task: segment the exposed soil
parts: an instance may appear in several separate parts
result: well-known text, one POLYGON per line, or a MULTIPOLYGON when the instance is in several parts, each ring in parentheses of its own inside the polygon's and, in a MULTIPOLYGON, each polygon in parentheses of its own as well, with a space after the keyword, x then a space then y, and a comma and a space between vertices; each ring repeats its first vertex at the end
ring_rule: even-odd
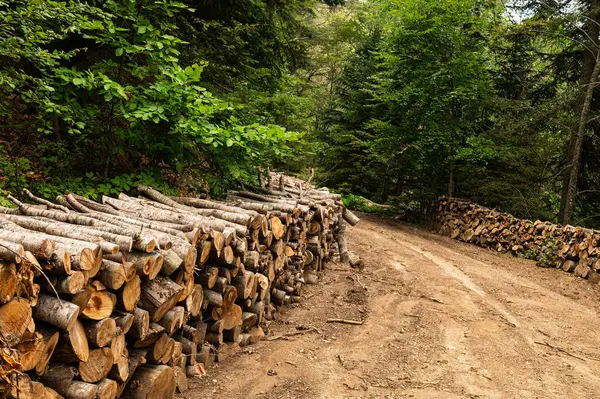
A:
POLYGON ((290 308, 281 320, 270 324, 269 338, 303 330, 304 334, 259 342, 210 370, 208 376, 194 381, 182 398, 431 398, 600 398, 600 288, 564 272, 536 267, 534 262, 498 254, 415 228, 364 218, 357 227, 349 228, 350 248, 365 259, 365 271, 360 273, 341 265, 331 264, 319 285, 308 287, 306 302, 290 308), (327 323, 328 317, 364 321, 363 325, 327 323))

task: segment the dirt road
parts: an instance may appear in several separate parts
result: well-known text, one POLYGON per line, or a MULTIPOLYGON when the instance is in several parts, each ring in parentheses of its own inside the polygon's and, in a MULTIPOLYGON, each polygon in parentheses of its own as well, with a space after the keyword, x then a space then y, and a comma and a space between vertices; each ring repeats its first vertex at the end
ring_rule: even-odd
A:
POLYGON ((471 398, 600 398, 600 288, 563 272, 535 267, 534 262, 496 254, 413 228, 366 219, 350 231, 350 247, 364 258, 367 267, 362 275, 340 265, 331 264, 320 285, 309 287, 306 302, 290 309, 281 321, 271 323, 269 335, 274 336, 297 331, 297 327, 314 329, 300 335, 260 343, 239 353, 222 365, 209 371, 209 376, 195 382, 182 398, 471 398), (326 324, 327 318, 364 320, 364 325, 326 324))

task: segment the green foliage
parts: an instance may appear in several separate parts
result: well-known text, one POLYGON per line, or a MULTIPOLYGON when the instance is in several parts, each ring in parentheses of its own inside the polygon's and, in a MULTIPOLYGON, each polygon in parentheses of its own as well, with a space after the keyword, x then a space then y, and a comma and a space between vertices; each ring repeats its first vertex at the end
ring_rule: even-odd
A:
MULTIPOLYGON (((477 18, 472 9, 473 2, 460 0, 439 2, 413 1, 373 1, 365 12, 365 18, 373 18, 379 26, 370 30, 362 45, 345 68, 335 105, 328 115, 328 131, 324 132, 324 141, 329 144, 324 155, 324 163, 328 169, 320 178, 326 184, 341 184, 342 178, 356 191, 380 201, 388 201, 390 196, 398 197, 410 192, 407 201, 425 204, 445 192, 449 183, 454 185, 454 168, 482 164, 498 156, 493 141, 480 136, 480 128, 486 121, 484 110, 493 93, 490 66, 480 32, 487 28, 485 19, 477 18), (345 180, 352 170, 351 181, 345 180)), ((493 13, 484 7, 480 7, 482 13, 493 13)))
POLYGON ((560 257, 558 256, 559 246, 554 237, 549 237, 544 240, 540 249, 536 248, 525 249, 520 252, 519 255, 526 259, 532 260, 536 261, 537 266, 545 268, 554 268, 560 263, 560 257))
POLYGON ((109 179, 105 179, 101 176, 88 173, 83 177, 70 178, 62 181, 46 181, 40 184, 33 184, 29 187, 43 198, 52 199, 67 192, 74 192, 92 199, 100 199, 101 195, 115 196, 123 192, 129 192, 134 189, 139 184, 149 185, 156 188, 169 195, 176 195, 178 191, 171 187, 155 172, 143 172, 139 174, 129 174, 119 175, 109 179))
POLYGON ((367 213, 378 214, 376 215, 389 217, 394 216, 395 212, 393 209, 380 207, 371 203, 364 198, 360 196, 352 194, 342 195, 342 201, 347 208, 349 209, 367 213))
MULTIPOLYGON (((261 92, 260 98, 272 98, 282 105, 280 110, 260 110, 255 101, 245 101, 237 95, 221 92, 222 99, 210 93, 206 86, 217 86, 214 68, 208 70, 208 77, 214 77, 212 84, 206 82, 204 73, 209 64, 201 55, 215 55, 205 50, 217 43, 193 43, 188 40, 201 36, 204 24, 195 19, 202 14, 184 2, 169 0, 147 2, 110 0, 102 2, 80 0, 65 2, 38 0, 0 0, 0 95, 9 100, 0 104, 0 140, 7 143, 0 164, 7 175, 2 187, 10 192, 38 181, 45 196, 72 187, 88 192, 86 188, 101 183, 99 193, 113 193, 145 178, 147 170, 160 170, 160 179, 179 186, 184 181, 204 180, 217 192, 241 181, 255 181, 258 169, 266 168, 291 155, 289 144, 298 140, 298 135, 279 125, 278 113, 289 118, 297 107, 287 108, 277 97, 290 87, 280 78, 271 78, 272 71, 286 66, 286 59, 295 49, 285 56, 258 42, 253 42, 271 54, 260 68, 263 84, 269 81, 269 93, 261 92), (35 179, 15 170, 35 169, 35 179), (60 175, 60 184, 51 182, 60 175)), ((284 43, 283 30, 302 23, 299 12, 308 12, 311 3, 298 1, 283 7, 277 12, 287 17, 286 23, 271 16, 264 28, 276 33, 273 43, 284 43)), ((260 0, 253 4, 257 13, 245 16, 248 29, 271 13, 260 0)), ((248 86, 253 94, 260 91, 254 75, 248 86)), ((239 37, 220 37, 233 43, 239 37)), ((259 57, 259 49, 246 58, 259 57)), ((231 64, 219 66, 224 70, 235 67, 231 64)), ((219 21, 225 15, 215 15, 213 22, 219 21)))
MULTIPOLYGON (((568 136, 577 119, 577 106, 583 85, 578 83, 582 73, 593 66, 586 57, 586 41, 582 38, 583 26, 588 37, 598 37, 597 10, 585 1, 579 9, 562 4, 523 2, 506 8, 498 3, 462 0, 426 1, 372 0, 361 4, 353 17, 359 37, 354 43, 354 50, 342 65, 340 77, 334 82, 329 105, 320 110, 321 123, 317 127, 319 167, 316 179, 323 184, 348 192, 354 192, 382 203, 389 203, 426 213, 432 211, 431 203, 442 194, 460 196, 530 219, 555 220, 560 202, 561 174, 565 171, 568 136)), ((585 140, 576 206, 576 223, 597 227, 600 186, 597 130, 600 126, 600 119, 596 113, 589 123, 591 130, 585 140)), ((597 114, 600 102, 592 101, 597 114)))
MULTIPOLYGON (((512 5, 478 0, 370 0, 366 1, 270 0, 73 0, 68 2, 41 0, 0 0, 0 163, 0 196, 28 187, 48 198, 69 190, 94 197, 128 190, 141 181, 169 192, 206 190, 220 196, 230 187, 244 183, 257 184, 259 174, 276 167, 297 174, 309 167, 316 167, 315 182, 410 212, 428 213, 435 198, 447 194, 464 197, 530 219, 554 220, 560 203, 561 175, 567 167, 567 140, 576 120, 584 78, 592 66, 585 38, 598 37, 598 11, 588 0, 573 8, 566 2, 518 2, 512 5)), ((600 102, 595 97, 585 139, 575 210, 575 223, 598 227, 600 200, 600 142, 598 138, 600 102)), ((353 208, 369 211, 357 197, 345 198, 353 208)))
POLYGON ((558 244, 554 238, 550 237, 544 241, 542 248, 538 256, 537 261, 537 265, 541 267, 547 268, 551 268, 556 267, 559 263, 560 259, 558 255, 559 248, 558 244))
POLYGON ((521 252, 521 256, 526 259, 532 260, 536 260, 537 261, 540 255, 540 251, 536 248, 532 248, 530 249, 525 249, 521 252))

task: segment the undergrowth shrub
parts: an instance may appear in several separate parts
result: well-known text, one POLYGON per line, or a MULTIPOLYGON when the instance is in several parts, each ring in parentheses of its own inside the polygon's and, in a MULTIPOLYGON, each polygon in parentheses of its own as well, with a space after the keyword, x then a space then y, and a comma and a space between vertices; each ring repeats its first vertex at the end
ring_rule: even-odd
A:
POLYGON ((349 209, 367 213, 377 214, 377 215, 389 217, 394 216, 395 212, 393 209, 388 208, 384 208, 374 205, 370 205, 368 200, 360 196, 352 194, 342 195, 342 201, 347 208, 349 209))

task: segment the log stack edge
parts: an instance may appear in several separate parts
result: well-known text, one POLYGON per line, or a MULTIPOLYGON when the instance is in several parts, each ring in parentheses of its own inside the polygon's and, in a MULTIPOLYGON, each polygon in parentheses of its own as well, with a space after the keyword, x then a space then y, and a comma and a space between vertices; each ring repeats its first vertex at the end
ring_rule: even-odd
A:
POLYGON ((317 282, 324 265, 337 254, 344 263, 348 260, 345 223, 356 224, 359 219, 343 206, 340 196, 312 186, 309 182, 276 173, 270 173, 260 186, 247 191, 230 192, 226 201, 167 196, 149 187, 137 186, 138 197, 120 194, 118 198, 103 197, 99 203, 74 194, 67 194, 50 203, 25 190, 30 205, 9 196, 18 208, 0 208, 0 395, 17 398, 168 398, 187 389, 188 378, 204 375, 213 362, 221 362, 241 347, 258 341, 264 334, 262 327, 266 321, 277 319, 281 306, 302 301, 303 286, 317 282))
POLYGON ((443 197, 437 201, 434 228, 441 234, 459 240, 513 255, 537 259, 541 266, 552 266, 574 274, 579 277, 586 279, 593 284, 600 282, 600 231, 568 225, 564 226, 547 222, 522 219, 457 198, 443 197))

